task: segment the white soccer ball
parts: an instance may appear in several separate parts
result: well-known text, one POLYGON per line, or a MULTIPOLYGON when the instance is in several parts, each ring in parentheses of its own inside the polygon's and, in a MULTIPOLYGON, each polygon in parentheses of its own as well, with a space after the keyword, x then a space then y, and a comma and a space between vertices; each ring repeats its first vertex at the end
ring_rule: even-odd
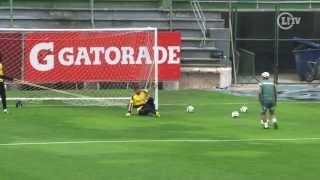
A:
POLYGON ((231 115, 232 115, 232 118, 238 118, 240 115, 238 111, 233 111, 231 115))
POLYGON ((244 113, 248 111, 248 107, 247 106, 243 106, 240 108, 240 112, 244 113))
POLYGON ((195 112, 194 111, 195 108, 191 105, 188 105, 190 106, 187 106, 186 111, 189 113, 195 112))

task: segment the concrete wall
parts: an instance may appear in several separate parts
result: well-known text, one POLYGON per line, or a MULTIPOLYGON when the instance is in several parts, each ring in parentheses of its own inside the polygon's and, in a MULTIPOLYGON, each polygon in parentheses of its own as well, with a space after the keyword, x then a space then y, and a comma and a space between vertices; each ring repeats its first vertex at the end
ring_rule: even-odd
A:
POLYGON ((232 71, 231 67, 214 67, 210 68, 206 67, 182 67, 181 70, 181 76, 180 81, 176 81, 164 82, 163 84, 163 88, 166 89, 171 90, 192 89, 207 89, 226 88, 230 87, 232 82, 232 71))
POLYGON ((180 81, 179 86, 180 89, 212 89, 216 88, 219 84, 219 74, 217 73, 205 72, 207 73, 199 72, 182 72, 180 81))

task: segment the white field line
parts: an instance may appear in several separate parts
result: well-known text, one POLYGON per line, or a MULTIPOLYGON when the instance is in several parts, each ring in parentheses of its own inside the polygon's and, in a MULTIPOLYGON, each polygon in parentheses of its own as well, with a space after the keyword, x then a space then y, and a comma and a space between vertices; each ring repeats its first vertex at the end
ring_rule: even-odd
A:
POLYGON ((91 144, 96 143, 94 144, 111 143, 169 143, 173 142, 180 143, 213 143, 234 142, 281 142, 279 141, 285 142, 296 141, 294 142, 301 141, 303 142, 308 141, 319 141, 320 137, 315 137, 313 138, 287 138, 271 139, 273 138, 267 139, 171 139, 157 140, 153 139, 137 140, 104 140, 82 141, 63 141, 41 142, 35 142, 13 143, 4 143, 0 144, 0 146, 16 146, 37 145, 45 145, 64 144, 91 144))
MULTIPOLYGON (((203 103, 199 104, 195 103, 194 105, 204 105, 202 106, 209 105, 238 105, 255 104, 259 104, 259 101, 254 102, 252 101, 248 102, 229 102, 213 103, 203 103)), ((295 104, 320 104, 320 101, 279 101, 276 103, 281 104, 286 104, 290 103, 295 104)), ((160 106, 186 106, 190 104, 191 103, 186 104, 180 103, 173 103, 171 104, 167 103, 163 103, 165 104, 160 104, 160 106)))
MULTIPOLYGON (((85 105, 78 105, 60 104, 52 104, 54 105, 46 104, 41 104, 25 103, 28 104, 24 107, 88 107, 85 105)), ((240 105, 253 104, 251 103, 235 103, 229 102, 231 103, 226 102, 228 103, 198 103, 200 104, 196 103, 192 105, 201 106, 218 105, 240 105)), ((190 104, 177 103, 168 104, 170 103, 168 103, 166 104, 160 104, 160 106, 186 106, 190 104)), ((125 105, 113 105, 107 106, 109 105, 103 106, 97 105, 97 107, 104 107, 121 106, 126 107, 127 105, 123 104, 125 105)), ((13 105, 7 105, 10 107, 16 107, 13 105)), ((94 107, 95 106, 89 105, 90 106, 94 107)))
MULTIPOLYGON (((242 102, 244 103, 239 102, 235 103, 231 102, 213 103, 198 103, 193 104, 191 105, 197 106, 201 106, 220 105, 242 105, 255 104, 259 104, 258 100, 257 102, 242 102)), ((46 104, 40 104, 26 103, 27 105, 23 107, 88 107, 85 105, 77 105, 59 104, 54 105, 46 104)), ((301 101, 303 102, 295 101, 281 101, 283 102, 278 102, 278 104, 320 104, 320 101, 301 101)), ((191 103, 171 103, 173 104, 167 103, 163 103, 165 104, 160 104, 160 106, 186 106, 190 104, 191 103)), ((108 107, 121 106, 125 107, 127 105, 109 105, 111 106, 105 105, 107 106, 95 105, 98 107, 108 107)), ((16 107, 13 105, 7 105, 10 107, 16 107)), ((95 106, 89 105, 87 105, 93 107, 95 106)))

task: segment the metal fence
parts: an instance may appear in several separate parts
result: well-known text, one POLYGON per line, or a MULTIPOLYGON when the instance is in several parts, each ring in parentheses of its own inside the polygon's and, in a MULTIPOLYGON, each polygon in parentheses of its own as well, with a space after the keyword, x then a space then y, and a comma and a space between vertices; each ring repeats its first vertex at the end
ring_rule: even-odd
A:
POLYGON ((320 17, 320 0, 294 0, 288 1, 284 0, 280 1, 269 0, 237 0, 239 1, 231 0, 198 0, 202 7, 208 9, 226 12, 226 16, 231 17, 231 38, 234 45, 231 52, 236 52, 232 56, 235 71, 238 67, 242 67, 241 71, 234 72, 234 76, 235 82, 242 83, 255 83, 261 72, 268 71, 272 73, 275 82, 280 83, 319 83, 320 71, 320 46, 311 46, 320 42, 320 23, 317 22, 320 17), (239 53, 239 49, 242 52, 252 52, 254 59, 250 58, 250 67, 254 61, 254 67, 243 68, 249 64, 245 60, 248 53, 239 53), (241 57, 237 58, 237 54, 245 57, 241 57), (252 69, 256 71, 252 76, 252 69), (312 48, 312 52, 307 50, 312 48), (307 77, 312 76, 311 80, 307 77), (237 64, 239 63, 246 63, 248 64, 237 64), (249 72, 242 72, 245 70, 249 72))

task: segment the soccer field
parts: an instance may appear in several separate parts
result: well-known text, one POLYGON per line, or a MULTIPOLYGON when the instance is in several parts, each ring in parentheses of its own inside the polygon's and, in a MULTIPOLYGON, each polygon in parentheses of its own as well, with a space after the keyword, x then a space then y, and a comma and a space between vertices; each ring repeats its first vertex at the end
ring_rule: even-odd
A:
POLYGON ((15 108, 11 105, 9 114, 0 113, 0 180, 63 180, 91 180, 96 179, 119 180, 214 180, 238 180, 313 179, 319 179, 320 139, 320 118, 319 104, 315 102, 295 102, 281 101, 278 105, 277 109, 279 124, 279 130, 270 129, 266 130, 260 129, 259 118, 260 107, 255 97, 238 97, 222 93, 207 91, 166 91, 160 93, 161 118, 157 119, 150 117, 125 117, 126 107, 87 107, 61 106, 46 104, 26 104, 20 109, 15 108), (231 112, 239 109, 242 104, 248 105, 249 111, 237 119, 231 119, 231 112), (188 103, 195 106, 195 113, 186 113, 185 109, 188 103))

